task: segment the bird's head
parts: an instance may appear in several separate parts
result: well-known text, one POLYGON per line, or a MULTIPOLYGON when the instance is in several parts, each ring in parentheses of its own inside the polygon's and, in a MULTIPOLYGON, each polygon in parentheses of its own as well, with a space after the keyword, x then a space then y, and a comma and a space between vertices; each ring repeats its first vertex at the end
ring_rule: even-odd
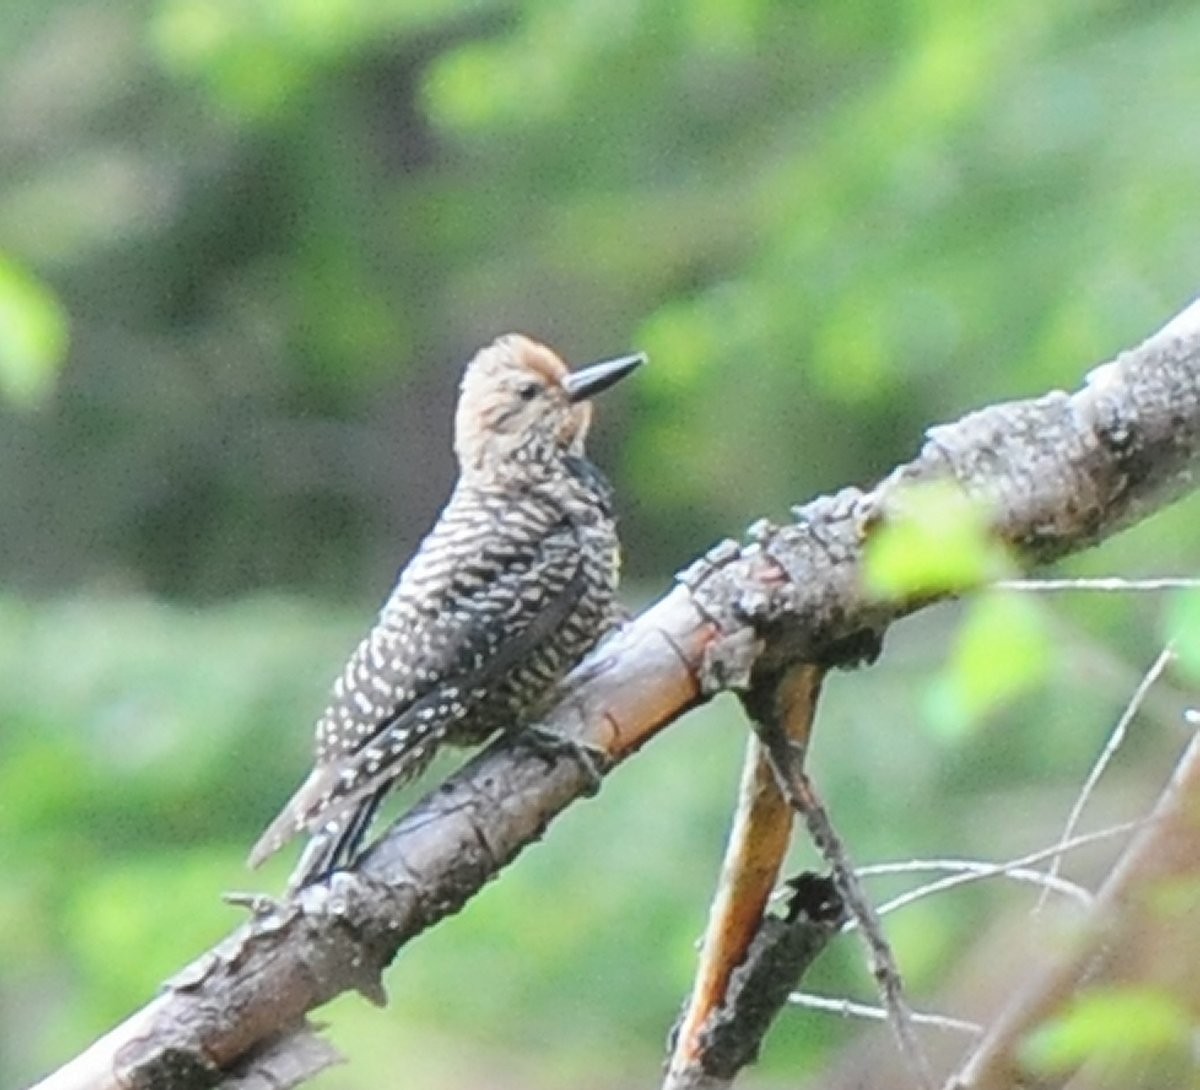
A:
POLYGON ((590 398, 615 383, 646 360, 641 354, 614 359, 572 373, 551 349, 520 334, 509 334, 480 350, 468 365, 462 381, 455 426, 455 450, 463 472, 492 472, 510 465, 531 462, 548 462, 567 454, 581 454, 591 416, 590 398))

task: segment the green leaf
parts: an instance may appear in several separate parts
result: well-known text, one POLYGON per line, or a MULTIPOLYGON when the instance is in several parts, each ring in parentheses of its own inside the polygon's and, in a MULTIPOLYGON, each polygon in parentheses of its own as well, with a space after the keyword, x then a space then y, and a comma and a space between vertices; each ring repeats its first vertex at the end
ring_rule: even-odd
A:
POLYGON ((0 394, 13 404, 25 408, 35 407, 49 396, 64 358, 67 344, 67 324, 65 312, 49 290, 23 270, 0 254, 0 394))
POLYGON ((1062 1016, 1042 1026, 1026 1040, 1021 1057, 1033 1071, 1047 1074, 1072 1070, 1084 1062, 1095 1060, 1107 1067, 1143 1066, 1147 1060, 1187 1050, 1191 1036, 1191 1026, 1187 1011, 1168 994, 1148 988, 1093 989, 1076 999, 1062 1016))
POLYGON ((988 595, 971 603, 945 672, 934 681, 926 697, 925 708, 929 722, 941 735, 958 736, 977 725, 984 716, 1040 685, 1048 674, 1052 651, 1041 610, 1030 600, 1014 595, 988 595))
POLYGON ((848 403, 866 402, 884 381, 887 374, 894 364, 890 358, 891 349, 888 334, 881 317, 878 301, 865 293, 861 296, 845 299, 817 328, 810 364, 813 376, 832 397, 848 403))
POLYGON ((1175 595, 1172 599, 1166 614, 1167 637, 1174 645, 1180 670, 1194 682, 1200 682, 1200 590, 1188 590, 1175 595))
POLYGON ((888 597, 944 593, 967 589, 1006 574, 1011 567, 1002 546, 990 535, 986 513, 953 482, 937 482, 907 487, 890 502, 887 520, 867 543, 866 574, 868 587, 876 593, 888 597))
POLYGON ((118 1012, 137 1003, 194 951, 211 944, 227 927, 232 913, 212 892, 228 885, 232 875, 237 875, 241 863, 234 852, 212 847, 184 851, 173 845, 169 850, 145 854, 135 859, 106 859, 102 867, 82 870, 77 876, 63 923, 66 943, 80 967, 106 999, 111 1010, 118 1012), (172 910, 166 906, 188 906, 186 911, 172 910))

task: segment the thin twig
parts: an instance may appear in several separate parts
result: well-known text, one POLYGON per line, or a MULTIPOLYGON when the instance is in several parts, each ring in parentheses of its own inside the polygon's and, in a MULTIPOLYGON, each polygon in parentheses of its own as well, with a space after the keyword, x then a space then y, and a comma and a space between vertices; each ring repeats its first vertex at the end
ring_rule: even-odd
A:
MULTIPOLYGON (((859 877, 867 877, 908 873, 946 872, 978 879, 1001 877, 1038 887, 1044 892, 1055 892, 1074 900, 1085 906, 1091 903, 1092 895, 1086 888, 1068 880, 1050 876, 1045 871, 1006 864, 999 871, 994 864, 982 860, 948 859, 916 860, 858 868, 859 877)), ((942 879, 910 890, 911 900, 904 900, 897 908, 937 890, 942 879)), ((880 907, 880 915, 886 914, 880 907)))
POLYGON ((862 934, 889 1023, 901 1052, 920 1086, 931 1089, 934 1085, 932 1071, 914 1029, 912 1013, 905 996, 900 971, 880 921, 819 796, 803 767, 801 754, 778 731, 763 731, 764 741, 784 795, 802 817, 815 846, 832 871, 833 878, 846 909, 862 934))
POLYGON ((882 917, 928 896, 989 878, 1006 875, 1015 869, 1023 869, 1057 854, 1136 831, 1144 826, 1144 821, 1134 821, 1113 826, 1106 829, 1076 837, 1069 841, 1044 848, 1015 860, 983 865, 966 873, 953 874, 937 881, 906 892, 881 905, 877 910, 882 917))
MULTIPOLYGON (((934 870, 947 870, 953 872, 950 876, 906 892, 879 906, 876 911, 882 916, 935 893, 994 877, 1008 877, 1045 886, 1047 879, 1045 871, 1028 870, 1031 865, 1064 853, 1133 832, 1143 827, 1146 822, 1138 820, 1119 824, 1072 838, 1012 860, 998 862, 956 859, 911 860, 867 865, 856 869, 859 877, 867 877, 934 870)), ((1052 888, 1089 905, 1093 899, 1091 893, 1074 883, 1058 879, 1052 888)), ((788 895, 787 889, 780 889, 772 899, 782 899, 788 895)), ((843 930, 849 930, 855 925, 850 920, 843 930)))
MULTIPOLYGON (((1142 678, 1109 736, 1104 747, 1089 773, 1071 809, 1059 841, 1060 845, 1068 841, 1074 833, 1086 805, 1107 768, 1123 743, 1132 722, 1140 710, 1150 690, 1174 658, 1173 648, 1169 643, 1156 658, 1142 678)), ((1061 853, 1055 853, 1048 872, 1049 879, 1057 878, 1061 865, 1061 853)), ((1034 915, 1044 908, 1049 891, 1049 885, 1043 890, 1033 908, 1034 915)))
POLYGON ((1180 589, 1200 589, 1200 579, 1189 577, 1162 577, 1139 579, 1130 579, 1119 577, 1083 577, 1079 578, 1034 579, 1017 579, 999 580, 989 584, 989 588, 1034 593, 1076 591, 1115 593, 1138 592, 1156 592, 1180 589))
MULTIPOLYGON (((1118 860, 1097 895, 1093 909, 1071 943, 1045 950, 1043 964, 1026 967, 1023 984, 957 1073, 946 1082, 946 1090, 1004 1090, 1029 1080, 1018 1050, 1020 1042, 1067 1003, 1084 977, 1093 982, 1104 982, 1116 953, 1128 958, 1131 949, 1155 931, 1161 934, 1168 918, 1147 891, 1160 882, 1195 881, 1195 817, 1200 791, 1200 738, 1192 738, 1147 822, 1118 860)), ((1071 1069, 1040 1075, 1038 1086, 1059 1087, 1071 1077, 1071 1069)))
MULTIPOLYGON (((795 992, 788 997, 791 1004, 809 1009, 836 1014, 846 1018, 854 1017, 874 1021, 886 1021, 889 1013, 882 1007, 850 1000, 823 996, 802 992, 795 992)), ((983 1027, 977 1023, 944 1015, 913 1011, 911 1015, 914 1024, 977 1036, 983 1034, 983 1027)))

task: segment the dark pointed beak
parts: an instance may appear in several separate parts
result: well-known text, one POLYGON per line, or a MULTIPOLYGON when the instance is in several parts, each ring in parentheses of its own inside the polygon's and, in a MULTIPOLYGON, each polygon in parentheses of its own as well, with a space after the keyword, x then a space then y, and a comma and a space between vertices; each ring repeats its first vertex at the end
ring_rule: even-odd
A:
POLYGON ((568 374, 561 382, 570 401, 577 402, 585 400, 605 390, 646 362, 647 358, 643 352, 591 365, 579 371, 568 374))

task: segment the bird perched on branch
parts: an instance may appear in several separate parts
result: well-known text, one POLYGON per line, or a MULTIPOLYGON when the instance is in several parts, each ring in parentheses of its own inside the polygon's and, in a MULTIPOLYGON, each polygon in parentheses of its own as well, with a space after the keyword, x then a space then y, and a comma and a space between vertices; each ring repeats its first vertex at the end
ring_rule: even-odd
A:
POLYGON ((526 337, 509 334, 480 351, 465 368, 455 422, 455 451, 461 472, 449 503, 398 579, 377 620, 334 683, 329 704, 317 724, 315 768, 252 850, 248 863, 256 867, 296 835, 306 831, 312 838, 291 879, 292 890, 351 861, 385 793, 419 775, 442 744, 474 745, 499 731, 517 731, 542 709, 563 675, 583 657, 613 620, 620 557, 605 479, 583 455, 593 396, 633 371, 645 358, 636 354, 570 372, 554 351, 526 337))

